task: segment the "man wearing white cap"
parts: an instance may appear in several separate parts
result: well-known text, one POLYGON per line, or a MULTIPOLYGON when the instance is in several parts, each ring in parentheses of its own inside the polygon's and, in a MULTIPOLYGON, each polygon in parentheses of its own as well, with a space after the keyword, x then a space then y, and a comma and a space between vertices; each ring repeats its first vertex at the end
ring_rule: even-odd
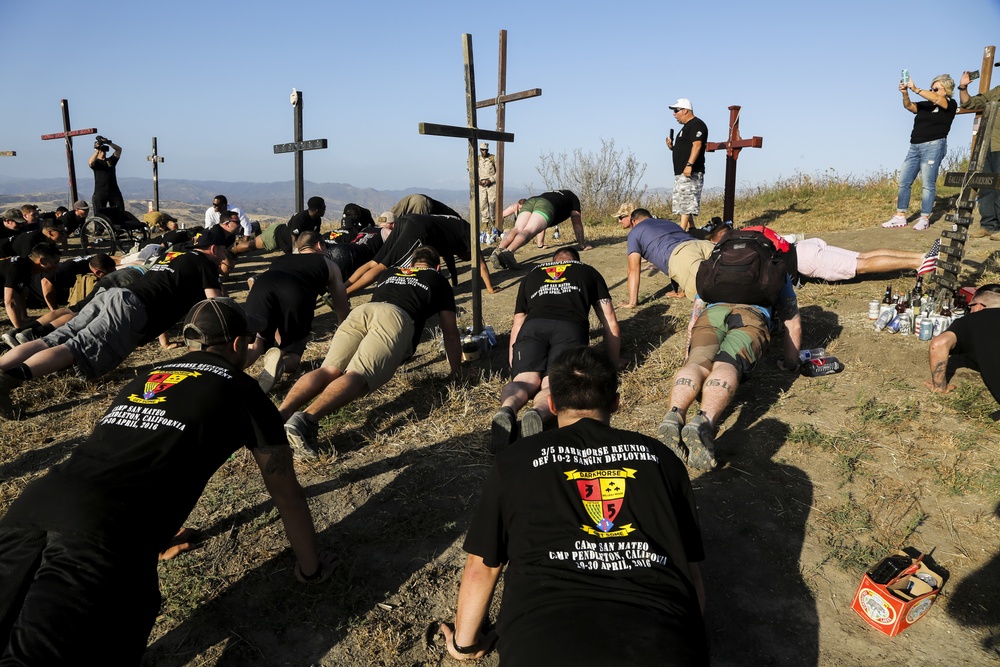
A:
POLYGON ((489 153, 489 143, 481 142, 478 166, 480 209, 482 228, 490 230, 496 227, 495 215, 496 201, 496 171, 495 156, 489 153))
POLYGON ((683 126, 674 141, 671 137, 666 138, 666 146, 672 151, 675 179, 672 197, 672 212, 679 215, 681 227, 685 230, 691 229, 693 219, 700 211, 700 200, 704 181, 705 161, 705 151, 708 132, 707 127, 703 121, 694 116, 690 99, 680 98, 670 108, 676 121, 683 126))

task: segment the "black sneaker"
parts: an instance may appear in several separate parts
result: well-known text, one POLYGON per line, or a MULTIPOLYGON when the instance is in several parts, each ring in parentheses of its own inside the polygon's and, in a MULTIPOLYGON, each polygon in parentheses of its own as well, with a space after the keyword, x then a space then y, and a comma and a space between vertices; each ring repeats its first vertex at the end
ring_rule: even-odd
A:
POLYGON ((36 340, 36 336, 32 330, 27 329, 17 333, 15 337, 19 345, 30 342, 36 340))
POLYGON ((701 470, 713 470, 717 464, 714 453, 714 430, 711 424, 703 412, 699 411, 683 428, 681 432, 682 439, 688 450, 688 465, 701 470))
POLYGON ((509 446, 515 439, 517 431, 516 422, 516 415, 512 409, 508 407, 503 407, 492 417, 491 429, 490 452, 495 455, 499 453, 509 446))
POLYGON ((305 412, 295 412, 283 426, 295 458, 313 461, 318 460, 319 456, 317 448, 318 440, 319 424, 308 419, 305 412))
POLYGON ((683 416, 676 406, 666 413, 658 429, 658 437, 682 462, 687 463, 688 455, 688 448, 684 445, 681 434, 682 430, 685 426, 683 416))
POLYGON ((0 371, 0 418, 14 421, 20 419, 20 411, 14 403, 10 395, 11 391, 22 384, 22 381, 0 371))

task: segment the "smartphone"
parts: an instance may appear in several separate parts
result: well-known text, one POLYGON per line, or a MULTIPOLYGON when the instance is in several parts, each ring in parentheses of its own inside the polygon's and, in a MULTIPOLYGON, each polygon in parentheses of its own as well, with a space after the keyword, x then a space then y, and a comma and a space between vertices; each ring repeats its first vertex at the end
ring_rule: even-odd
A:
POLYGON ((969 72, 969 78, 970 82, 975 80, 979 78, 980 76, 980 70, 975 70, 977 71, 969 72))
POLYGON ((909 83, 909 74, 908 69, 902 69, 901 72, 901 81, 904 85, 909 83))

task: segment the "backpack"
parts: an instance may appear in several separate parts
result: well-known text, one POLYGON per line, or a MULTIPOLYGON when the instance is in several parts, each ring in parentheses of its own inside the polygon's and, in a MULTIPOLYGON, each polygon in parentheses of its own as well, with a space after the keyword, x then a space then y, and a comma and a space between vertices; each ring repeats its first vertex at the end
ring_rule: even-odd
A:
POLYGON ((697 272, 696 281, 699 297, 707 303, 721 302, 772 307, 776 305, 787 277, 784 258, 776 249, 772 242, 759 232, 734 231, 716 245, 709 258, 702 262, 697 272))
POLYGON ((98 279, 93 273, 89 272, 85 274, 77 276, 74 286, 71 288, 68 299, 68 305, 73 306, 87 297, 93 290, 98 279))

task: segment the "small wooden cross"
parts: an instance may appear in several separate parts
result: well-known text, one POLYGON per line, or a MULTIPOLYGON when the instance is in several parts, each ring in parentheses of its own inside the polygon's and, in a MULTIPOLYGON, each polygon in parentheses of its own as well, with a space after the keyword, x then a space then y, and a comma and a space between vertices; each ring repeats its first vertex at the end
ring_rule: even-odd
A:
POLYGON ((164 162, 164 158, 158 155, 157 148, 157 137, 152 137, 152 155, 147 156, 146 160, 152 162, 154 198, 154 211, 159 211, 158 175, 158 164, 164 162))
POLYGON ((729 135, 726 142, 706 142, 706 152, 713 152, 717 150, 726 149, 726 170, 723 220, 728 221, 733 221, 736 184, 736 162, 742 148, 762 148, 762 137, 756 136, 746 139, 741 138, 739 130, 739 113, 742 106, 734 105, 729 107, 730 115, 729 135))
POLYGON ((293 88, 290 101, 293 107, 294 143, 274 144, 273 149, 274 154, 294 152, 295 156, 294 170, 296 203, 296 213, 304 209, 303 152, 307 150, 324 149, 328 147, 328 139, 323 139, 303 141, 303 93, 293 88))
MULTIPOLYGON (((507 37, 507 30, 500 30, 499 37, 499 61, 498 90, 497 97, 476 102, 476 109, 483 108, 496 105, 497 109, 497 132, 503 132, 505 128, 505 109, 506 103, 539 96, 543 93, 540 87, 506 95, 507 37)), ((496 152, 496 207, 495 218, 497 229, 503 230, 503 222, 504 198, 503 194, 504 178, 504 142, 498 140, 496 152)))
POLYGON ((68 102, 66 99, 61 99, 61 105, 64 131, 60 133, 47 134, 41 136, 41 140, 65 139, 70 191, 70 207, 78 200, 78 195, 75 170, 75 166, 73 156, 73 146, 72 137, 97 133, 97 128, 90 128, 79 130, 71 130, 68 102))
POLYGON ((476 126, 476 109, 474 63, 471 34, 462 34, 465 71, 467 122, 467 127, 451 126, 427 123, 419 123, 418 128, 419 134, 464 138, 468 140, 468 170, 470 182, 470 214, 469 218, 471 231, 470 245, 472 266, 471 277, 472 314, 474 333, 480 333, 483 329, 480 276, 479 271, 482 260, 482 255, 479 240, 480 235, 477 144, 479 139, 510 142, 514 142, 514 135, 509 133, 481 129, 476 126))

